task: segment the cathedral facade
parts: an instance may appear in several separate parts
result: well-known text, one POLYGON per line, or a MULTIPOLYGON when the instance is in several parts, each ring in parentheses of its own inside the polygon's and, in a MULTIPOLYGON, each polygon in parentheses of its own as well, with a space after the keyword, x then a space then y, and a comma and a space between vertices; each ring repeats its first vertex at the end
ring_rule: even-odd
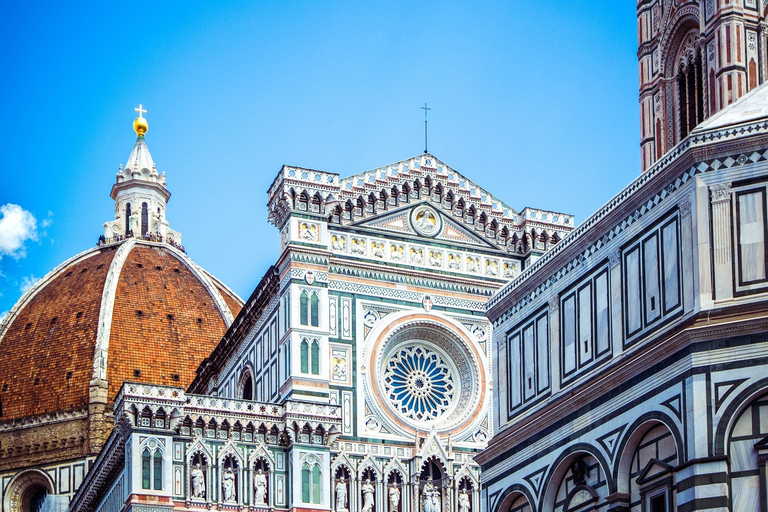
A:
POLYGON ((524 271, 574 228, 572 215, 530 208, 518 211, 427 153, 407 160, 350 176, 284 165, 268 190, 269 221, 280 231, 279 257, 263 278, 218 346, 201 364, 189 389, 126 383, 115 405, 116 429, 72 504, 78 510, 195 510, 201 508, 405 512, 480 511, 479 467, 473 459, 493 434, 490 326, 484 306, 493 293, 524 271))
POLYGON ((760 0, 637 0, 638 29, 638 58, 640 85, 641 156, 644 171, 682 140, 702 121, 729 105, 765 81, 768 76, 768 34, 765 23, 768 4, 760 0))

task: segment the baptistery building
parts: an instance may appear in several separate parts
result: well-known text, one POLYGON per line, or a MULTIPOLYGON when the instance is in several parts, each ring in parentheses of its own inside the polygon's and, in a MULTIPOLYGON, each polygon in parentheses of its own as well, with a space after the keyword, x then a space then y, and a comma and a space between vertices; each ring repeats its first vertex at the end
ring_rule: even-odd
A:
POLYGON ((279 255, 218 345, 199 367, 189 388, 126 383, 117 396, 115 419, 117 426, 72 504, 78 511, 248 509, 404 512, 479 511, 481 481, 475 457, 494 433, 491 364, 492 325, 484 315, 487 299, 553 248, 574 228, 572 215, 532 208, 517 210, 427 152, 416 157, 351 176, 291 166, 282 167, 267 192, 268 220, 280 231, 279 255))
POLYGON ((115 219, 106 223, 96 245, 62 263, 27 291, 0 324, 0 486, 3 512, 64 510, 113 430, 115 400, 124 381, 182 386, 192 383, 198 364, 214 349, 243 305, 241 299, 221 282, 194 263, 184 252, 181 235, 169 227, 165 215, 169 195, 164 174, 158 173, 144 138, 148 121, 141 115, 133 124, 138 136, 125 167, 121 166, 110 194, 115 201, 115 219))
POLYGON ((487 314, 492 324, 495 435, 486 450, 474 459, 482 466, 483 506, 487 512, 559 512, 608 510, 628 512, 709 511, 760 512, 768 510, 768 482, 765 462, 768 455, 768 262, 765 245, 768 228, 768 84, 762 85, 696 127, 685 139, 488 302, 487 314))

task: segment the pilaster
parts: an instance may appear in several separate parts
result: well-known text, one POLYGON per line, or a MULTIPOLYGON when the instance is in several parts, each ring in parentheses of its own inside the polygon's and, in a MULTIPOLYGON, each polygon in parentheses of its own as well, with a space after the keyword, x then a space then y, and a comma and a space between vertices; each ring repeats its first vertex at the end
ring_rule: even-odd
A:
POLYGON ((712 239, 714 259, 713 263, 716 300, 725 300, 733 298, 732 236, 731 231, 731 183, 721 183, 710 186, 712 218, 712 239))

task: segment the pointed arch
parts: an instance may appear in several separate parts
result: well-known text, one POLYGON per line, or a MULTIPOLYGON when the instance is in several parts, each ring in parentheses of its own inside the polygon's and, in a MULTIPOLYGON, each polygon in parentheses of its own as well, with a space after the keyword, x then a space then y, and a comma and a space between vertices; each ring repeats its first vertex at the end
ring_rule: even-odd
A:
POLYGON ((299 195, 297 199, 296 209, 299 211, 308 211, 309 207, 309 202, 310 198, 306 191, 302 191, 299 195))
POLYGON ((474 225, 475 223, 476 217, 476 213, 477 211, 475 206, 471 204, 467 211, 464 219, 467 224, 474 225))
POLYGON ((303 338, 300 343, 300 369, 301 373, 309 373, 309 341, 305 338, 303 338))
POLYGON ((319 375, 320 371, 319 370, 320 348, 318 340, 316 339, 312 341, 310 353, 311 352, 310 358, 311 360, 311 373, 314 375, 319 375))
POLYGON ((313 213, 323 213, 323 207, 324 201, 319 191, 312 198, 310 206, 310 211, 313 213))
POLYGON ((344 209, 344 214, 343 216, 344 220, 350 221, 354 219, 354 204, 351 199, 350 199, 346 201, 344 209))

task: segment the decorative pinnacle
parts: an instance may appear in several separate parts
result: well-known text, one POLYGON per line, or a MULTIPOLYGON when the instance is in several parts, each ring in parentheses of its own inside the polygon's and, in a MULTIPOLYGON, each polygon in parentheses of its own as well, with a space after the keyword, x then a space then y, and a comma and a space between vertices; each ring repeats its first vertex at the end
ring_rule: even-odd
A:
POLYGON ((142 114, 148 111, 143 109, 140 103, 139 107, 134 109, 135 111, 139 112, 139 117, 135 119, 133 123, 133 127, 138 137, 143 137, 148 129, 148 124, 145 118, 143 118, 142 114))

